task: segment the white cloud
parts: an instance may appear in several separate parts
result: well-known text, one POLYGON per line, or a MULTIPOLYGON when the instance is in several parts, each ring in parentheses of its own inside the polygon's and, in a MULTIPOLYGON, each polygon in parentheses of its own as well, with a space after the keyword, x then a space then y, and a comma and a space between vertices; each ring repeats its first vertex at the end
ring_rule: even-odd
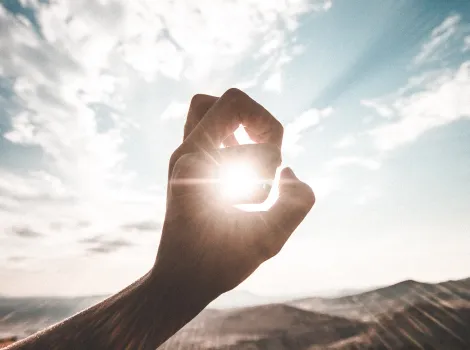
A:
POLYGON ((304 148, 298 144, 302 136, 302 132, 319 124, 321 120, 329 116, 334 110, 330 107, 329 107, 322 110, 320 110, 313 108, 306 111, 285 126, 283 146, 284 151, 288 154, 294 156, 298 155, 304 148))
MULTIPOLYGON (((119 122, 102 133, 98 131, 95 113, 87 104, 96 99, 102 99, 107 94, 110 101, 114 92, 113 82, 103 83, 101 91, 96 90, 97 81, 103 76, 85 65, 81 65, 50 38, 48 42, 40 39, 28 25, 9 14, 1 7, 0 18, 2 22, 0 50, 10 54, 0 57, 0 67, 15 79, 13 90, 22 109, 12 116, 12 129, 6 132, 4 137, 15 144, 40 146, 52 166, 65 178, 76 186, 76 190, 94 197, 106 191, 113 181, 121 181, 123 174, 119 167, 125 155, 119 149, 122 139, 119 122)), ((60 35, 60 28, 55 28, 51 35, 60 35)))
POLYGON ((435 60, 440 50, 444 49, 446 44, 457 32, 457 27, 461 20, 461 15, 452 15, 445 19, 440 25, 433 29, 433 30, 428 41, 423 44, 420 51, 418 55, 414 57, 413 63, 417 65, 422 64, 429 61, 435 60))
POLYGON ((189 106, 188 103, 184 103, 175 101, 172 101, 162 113, 161 115, 161 119, 163 120, 176 119, 180 119, 185 118, 186 115, 188 111, 189 106))
POLYGON ((354 146, 357 142, 357 141, 356 137, 352 135, 348 135, 339 140, 334 146, 335 148, 342 149, 348 148, 354 146))
POLYGON ((402 96, 391 103, 398 118, 396 122, 386 124, 375 129, 371 133, 378 148, 385 151, 394 149, 405 144, 412 142, 427 131, 463 118, 470 118, 470 60, 462 64, 456 71, 450 74, 447 71, 437 78, 433 84, 429 84, 419 91, 406 96, 402 96))
POLYGON ((470 51, 470 35, 464 38, 464 45, 462 49, 463 53, 464 52, 470 51))
MULTIPOLYGON (((118 182, 129 175, 120 173, 125 155, 120 149, 123 139, 123 121, 103 132, 98 132, 95 112, 89 108, 88 103, 98 101, 122 110, 126 105, 125 95, 133 73, 149 81, 159 74, 172 78, 199 78, 210 72, 226 69, 243 59, 265 39, 269 39, 261 51, 261 56, 277 57, 267 66, 275 70, 267 86, 278 91, 282 88, 279 68, 291 59, 285 48, 288 43, 284 32, 295 30, 299 16, 309 11, 321 11, 328 8, 330 1, 289 0, 280 2, 251 0, 246 2, 220 1, 216 4, 188 1, 162 1, 157 6, 151 1, 127 1, 90 4, 86 1, 66 2, 53 2, 46 5, 32 1, 45 40, 38 38, 28 21, 21 21, 1 9, 2 28, 0 50, 9 54, 2 56, 0 63, 1 70, 16 77, 15 90, 25 109, 13 117, 13 129, 5 135, 11 142, 28 145, 40 145, 64 176, 74 178, 81 189, 95 196, 106 188, 112 178, 118 182)), ((176 115, 181 105, 171 104, 163 117, 176 115)))
POLYGON ((363 106, 368 107, 373 109, 382 117, 387 118, 391 118, 393 115, 393 111, 389 108, 383 104, 377 101, 371 100, 361 100, 360 102, 363 106))
POLYGON ((340 167, 349 166, 354 165, 361 166, 370 170, 378 170, 382 164, 378 160, 369 158, 353 156, 348 156, 346 157, 339 157, 327 162, 326 167, 330 170, 336 169, 340 167))
POLYGON ((273 42, 269 42, 269 46, 262 46, 260 50, 254 55, 255 58, 260 59, 264 59, 264 61, 257 70, 257 71, 248 78, 234 85, 236 87, 243 89, 254 87, 264 78, 263 89, 267 91, 271 91, 279 93, 282 91, 282 74, 284 66, 288 63, 292 61, 294 57, 303 53, 304 46, 294 44, 295 40, 291 43, 284 43, 279 46, 275 46, 273 42))
MULTIPOLYGON (((100 234, 110 238, 121 238, 129 239, 137 246, 147 244, 148 239, 140 237, 137 241, 126 228, 130 222, 139 223, 154 222, 156 226, 163 217, 165 204, 163 194, 135 192, 128 189, 116 190, 107 201, 91 201, 70 189, 58 178, 43 171, 32 171, 28 173, 20 174, 5 170, 0 170, 0 232, 12 233, 0 236, 0 245, 9 247, 9 255, 19 255, 38 260, 38 267, 52 257, 74 258, 79 254, 83 253, 84 248, 78 244, 84 237, 100 234), (34 243, 24 239, 35 236, 34 243), (34 236, 34 232, 41 233, 34 236)), ((158 235, 153 235, 153 239, 157 239, 158 235)), ((3 255, 0 260, 8 257, 3 255)), ((150 250, 148 254, 155 254, 150 250)))
POLYGON ((20 201, 21 200, 34 200, 38 199, 65 200, 74 198, 77 195, 68 189, 59 178, 44 171, 33 171, 28 174, 24 175, 15 174, 11 172, 3 170, 0 170, 0 192, 3 198, 9 198, 20 201))
POLYGON ((237 88, 241 90, 246 90, 255 87, 258 83, 258 81, 259 77, 255 77, 250 79, 240 81, 234 84, 233 83, 233 87, 237 88))
POLYGON ((282 78, 281 73, 280 71, 276 71, 264 82, 263 86, 266 90, 275 92, 280 93, 282 89, 282 78))
POLYGON ((356 199, 356 203, 360 205, 364 205, 369 203, 375 200, 380 197, 382 193, 377 187, 371 186, 365 186, 361 191, 359 195, 356 199))
POLYGON ((415 92, 424 88, 432 88, 437 84, 438 84, 440 79, 448 74, 452 74, 452 69, 440 68, 438 69, 430 69, 420 74, 409 77, 406 84, 388 97, 393 99, 397 99, 407 94, 415 92))
POLYGON ((257 54, 260 56, 266 56, 275 53, 284 43, 285 39, 285 35, 284 31, 280 30, 274 30, 267 34, 264 41, 257 54))
POLYGON ((293 45, 291 48, 287 49, 287 44, 286 44, 278 48, 278 53, 275 55, 269 55, 271 56, 261 68, 257 74, 257 80, 262 75, 266 73, 267 77, 263 84, 263 88, 268 91, 271 91, 279 93, 282 91, 282 72, 285 65, 293 60, 295 56, 300 55, 303 51, 303 47, 299 45, 293 45))
POLYGON ((321 200, 326 198, 336 191, 340 190, 343 184, 342 180, 337 177, 330 175, 331 176, 320 177, 316 177, 307 181, 313 190, 317 199, 321 200))
MULTIPOLYGON (((323 0, 276 0, 220 1, 164 0, 157 3, 151 0, 90 2, 85 0, 44 2, 37 0, 29 0, 28 5, 34 9, 42 37, 37 35, 32 25, 23 16, 13 16, 0 5, 0 72, 13 80, 14 101, 4 101, 18 106, 10 116, 9 129, 2 129, 3 137, 19 148, 33 146, 42 152, 38 171, 19 175, 5 171, 0 174, 0 232, 21 223, 43 233, 44 246, 37 247, 22 245, 12 239, 1 243, 40 258, 56 254, 65 256, 79 248, 72 243, 85 233, 109 235, 119 232, 116 228, 126 222, 149 221, 164 212, 164 194, 149 193, 132 182, 135 174, 126 169, 126 151, 122 148, 130 126, 139 127, 134 117, 142 112, 133 99, 141 89, 149 87, 160 79, 189 80, 189 87, 203 86, 209 90, 219 87, 206 76, 223 76, 241 63, 255 61, 259 71, 251 85, 277 72, 302 50, 286 34, 297 29, 300 16, 310 11, 323 11, 329 8, 331 1, 323 0), (58 217, 67 229, 59 234, 51 226, 58 217), (95 109, 92 104, 100 104, 111 110, 109 117, 95 109), (73 227, 72 222, 89 222, 87 228, 73 227)), ((186 113, 187 105, 172 101, 161 118, 175 118, 186 113)), ((160 98, 150 104, 152 109, 160 98)))

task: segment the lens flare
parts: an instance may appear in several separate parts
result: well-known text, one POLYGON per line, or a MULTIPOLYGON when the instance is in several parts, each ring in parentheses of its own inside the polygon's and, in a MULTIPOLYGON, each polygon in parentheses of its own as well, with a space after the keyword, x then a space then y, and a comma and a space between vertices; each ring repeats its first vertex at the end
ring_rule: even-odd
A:
POLYGON ((220 176, 220 194, 226 199, 231 201, 246 198, 253 194, 259 184, 260 184, 261 180, 253 167, 249 164, 240 162, 240 163, 227 164, 221 169, 220 176))

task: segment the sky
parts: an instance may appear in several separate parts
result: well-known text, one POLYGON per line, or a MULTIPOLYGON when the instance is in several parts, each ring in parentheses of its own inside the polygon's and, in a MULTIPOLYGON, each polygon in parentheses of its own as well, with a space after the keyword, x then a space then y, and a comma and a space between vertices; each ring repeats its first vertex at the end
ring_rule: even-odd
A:
POLYGON ((283 160, 316 192, 317 204, 277 257, 265 263, 237 289, 261 295, 312 295, 321 291, 378 286, 409 279, 431 282, 470 277, 470 0, 224 0, 216 1, 169 0, 101 1, 2 0, 0 10, 0 228, 0 295, 84 295, 116 292, 148 271, 154 260, 164 218, 168 158, 181 141, 189 101, 196 92, 219 96, 230 87, 239 87, 263 105, 285 125, 283 160))

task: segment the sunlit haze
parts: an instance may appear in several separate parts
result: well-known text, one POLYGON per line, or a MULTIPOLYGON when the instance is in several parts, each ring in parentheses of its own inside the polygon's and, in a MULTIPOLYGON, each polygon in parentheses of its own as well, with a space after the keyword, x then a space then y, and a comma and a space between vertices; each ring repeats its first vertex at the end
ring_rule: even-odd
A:
POLYGON ((245 198, 254 192, 261 181, 253 166, 251 164, 242 162, 228 164, 221 169, 220 186, 220 190, 223 197, 232 200, 236 200, 240 198, 245 198))
MULTIPOLYGON (((402 1, 398 0, 246 0, 194 1, 190 0, 80 1, 17 0, 0 2, 0 250, 0 295, 84 295, 116 292, 147 272, 154 262, 164 220, 168 159, 181 140, 190 98, 197 92, 219 96, 230 87, 239 87, 266 108, 285 126, 281 161, 314 189, 317 201, 312 211, 276 257, 268 261, 237 289, 260 295, 309 295, 352 288, 366 288, 412 279, 429 282, 470 277, 470 2, 461 0, 402 1)), ((225 170, 224 193, 233 197, 249 191, 258 174, 248 164, 233 164, 225 170)), ((236 134, 241 143, 250 143, 247 133, 241 128, 236 134)), ((271 205, 277 195, 275 186, 268 201, 271 205)))

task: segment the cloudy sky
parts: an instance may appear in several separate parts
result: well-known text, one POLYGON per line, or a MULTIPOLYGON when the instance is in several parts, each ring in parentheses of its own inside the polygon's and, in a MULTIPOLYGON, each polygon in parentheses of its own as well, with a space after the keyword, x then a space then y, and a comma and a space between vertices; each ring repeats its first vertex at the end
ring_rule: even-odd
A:
POLYGON ((153 262, 164 216, 166 170, 169 154, 180 143, 188 101, 195 92, 219 95, 232 86, 241 88, 261 103, 285 124, 284 160, 317 192, 317 205, 280 254, 264 265, 239 288, 263 295, 306 294, 324 290, 381 285, 408 278, 430 281, 470 277, 470 1, 458 0, 238 0, 202 1, 182 0, 138 1, 116 0, 5 0, 0 7, 0 276, 0 295, 71 295, 115 292, 148 270, 153 262))

